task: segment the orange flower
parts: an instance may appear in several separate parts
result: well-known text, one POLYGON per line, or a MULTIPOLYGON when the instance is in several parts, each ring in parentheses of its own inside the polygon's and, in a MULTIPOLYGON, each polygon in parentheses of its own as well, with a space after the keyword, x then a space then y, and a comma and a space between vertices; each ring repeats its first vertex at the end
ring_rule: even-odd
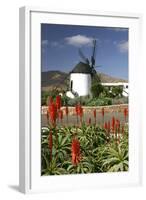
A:
POLYGON ((124 116, 125 122, 126 122, 128 114, 128 109, 126 107, 124 110, 124 116))
POLYGON ((75 106, 76 115, 78 115, 78 105, 75 106))
POLYGON ((48 106, 53 103, 53 100, 52 96, 49 97, 48 106))
POLYGON ((91 118, 88 119, 88 124, 91 125, 91 118))
POLYGON ((77 117, 77 124, 78 122, 78 115, 80 117, 80 121, 82 124, 83 111, 83 109, 81 105, 79 104, 75 106, 75 109, 77 117))
POLYGON ((103 119, 104 117, 105 112, 104 108, 104 106, 101 111, 102 115, 103 119))
POLYGON ((56 125, 57 112, 57 108, 55 103, 51 103, 49 106, 48 110, 50 118, 50 122, 54 125, 56 125))
POLYGON ((115 131, 115 117, 113 115, 111 124, 113 132, 115 131))
POLYGON ((81 117, 82 117, 83 113, 83 109, 81 105, 79 104, 75 106, 76 114, 81 117))
POLYGON ((61 121, 62 121, 63 117, 63 111, 61 109, 58 113, 58 116, 61 121))
POLYGON ((106 121, 104 124, 104 128, 107 132, 108 130, 108 125, 106 121))
POLYGON ((117 118, 116 123, 116 131, 120 132, 120 122, 117 118))
POLYGON ((79 115, 82 119, 83 113, 83 109, 80 105, 79 110, 79 115))
POLYGON ((96 120, 96 109, 94 109, 93 112, 94 117, 96 120))
POLYGON ((68 111, 68 106, 66 106, 65 110, 66 116, 68 116, 69 110, 68 111))
POLYGON ((72 159, 72 163, 73 165, 77 165, 80 161, 81 156, 80 155, 80 141, 79 143, 78 139, 73 139, 72 142, 71 149, 72 159))
POLYGON ((61 107, 61 97, 62 96, 58 95, 56 97, 56 105, 58 111, 61 107))

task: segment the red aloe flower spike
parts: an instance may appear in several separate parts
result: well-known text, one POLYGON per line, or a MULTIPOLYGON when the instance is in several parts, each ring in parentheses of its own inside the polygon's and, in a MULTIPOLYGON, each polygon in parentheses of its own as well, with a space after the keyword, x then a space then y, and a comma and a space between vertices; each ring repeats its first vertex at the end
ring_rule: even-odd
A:
POLYGON ((68 106, 65 107, 66 120, 66 121, 68 125, 68 112, 69 114, 68 106))
POLYGON ((82 116, 83 114, 83 110, 80 104, 77 104, 75 107, 76 113, 78 116, 82 116))
POLYGON ((52 154, 53 140, 52 131, 50 131, 48 139, 48 145, 50 152, 50 160, 52 160, 52 154))
POLYGON ((103 106, 101 113, 102 111, 102 117, 104 118, 105 111, 103 106))
POLYGON ((104 126, 104 117, 105 113, 104 106, 101 111, 102 115, 102 124, 103 122, 102 126, 104 126))
POLYGON ((88 124, 91 125, 91 118, 88 119, 88 124))
POLYGON ((78 139, 73 139, 72 142, 71 148, 72 162, 73 165, 77 165, 80 161, 81 156, 80 155, 80 141, 79 143, 78 139))
POLYGON ((113 115, 111 124, 113 132, 115 131, 115 117, 113 115))
POLYGON ((77 118, 77 125, 78 123, 78 105, 76 105, 75 108, 75 110, 77 118))
POLYGON ((109 142, 110 138, 110 134, 111 128, 110 121, 108 121, 107 126, 107 134, 108 132, 107 142, 109 142))
POLYGON ((93 112, 95 123, 96 125, 96 109, 94 109, 93 112))
POLYGON ((78 117, 80 117, 80 121, 82 124, 83 111, 83 109, 81 105, 79 104, 78 103, 75 107, 75 109, 77 117, 77 125, 78 123, 78 117))
POLYGON ((128 109, 126 107, 124 110, 124 116, 125 122, 126 122, 128 114, 128 109))
POLYGON ((94 109, 93 112, 94 117, 96 120, 96 109, 94 109))
POLYGON ((58 95, 56 97, 56 102, 57 110, 60 110, 61 106, 61 97, 62 96, 58 95))
POLYGON ((78 105, 75 106, 76 115, 78 115, 78 105))
POLYGON ((47 121, 49 119, 50 107, 53 102, 53 99, 51 95, 48 100, 48 104, 47 117, 47 121))
POLYGON ((52 103, 51 104, 49 107, 49 111, 50 121, 54 127, 56 125, 57 111, 57 109, 56 104, 52 103))
POLYGON ((80 104, 78 107, 78 114, 80 117, 80 123, 82 124, 83 111, 83 109, 80 104))
POLYGON ((63 117, 63 112, 64 111, 60 110, 59 109, 58 116, 62 123, 63 117))
POLYGON ((107 132, 108 130, 108 125, 106 121, 104 124, 104 128, 107 132))
POLYGON ((117 118, 116 123, 116 129, 119 134, 120 131, 120 122, 117 118))
POLYGON ((68 111, 68 106, 66 106, 65 109, 66 116, 68 116, 69 110, 68 111))
POLYGON ((48 106, 52 104, 53 103, 53 99, 52 96, 50 96, 48 102, 48 106))
POLYGON ((119 119, 118 130, 119 134, 120 132, 121 123, 119 119))

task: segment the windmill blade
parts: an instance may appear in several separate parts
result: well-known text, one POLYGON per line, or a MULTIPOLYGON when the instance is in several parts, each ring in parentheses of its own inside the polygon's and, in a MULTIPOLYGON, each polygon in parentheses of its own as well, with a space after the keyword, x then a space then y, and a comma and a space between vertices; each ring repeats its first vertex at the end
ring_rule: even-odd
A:
POLYGON ((86 64, 90 64, 89 63, 88 57, 87 59, 81 50, 80 48, 79 50, 79 54, 82 59, 83 59, 86 64))
POLYGON ((92 69, 92 78, 98 82, 98 83, 101 82, 100 76, 99 75, 94 67, 92 69))
POLYGON ((97 73, 95 69, 93 67, 92 71, 93 75, 96 75, 97 73))
POLYGON ((91 64, 93 68, 95 65, 95 59, 96 45, 96 40, 94 38, 93 43, 93 47, 91 59, 91 64))
POLYGON ((97 73, 94 67, 91 67, 91 72, 92 72, 91 76, 94 77, 96 74, 97 73))
POLYGON ((98 75, 95 69, 94 70, 93 76, 94 80, 96 80, 99 84, 101 81, 100 76, 98 75))
POLYGON ((92 54, 93 58, 95 58, 96 46, 96 40, 94 38, 93 43, 93 53, 92 54))

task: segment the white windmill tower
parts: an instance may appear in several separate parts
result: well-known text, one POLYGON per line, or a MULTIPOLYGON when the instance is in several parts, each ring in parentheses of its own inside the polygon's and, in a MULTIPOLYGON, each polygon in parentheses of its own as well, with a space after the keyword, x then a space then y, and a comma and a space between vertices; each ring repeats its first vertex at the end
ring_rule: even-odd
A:
POLYGON ((82 62, 79 62, 75 67, 70 73, 70 90, 73 94, 75 93, 79 96, 85 96, 90 95, 91 83, 91 79, 92 73, 90 65, 82 62))
POLYGON ((67 92, 66 95, 71 98, 73 98, 76 96, 74 95, 82 96, 86 96, 91 94, 91 90, 92 78, 96 73, 95 66, 95 56, 96 44, 96 40, 93 40, 93 50, 91 58, 91 61, 89 61, 89 59, 85 57, 81 50, 79 50, 79 53, 81 57, 84 61, 85 62, 79 62, 70 73, 70 91, 67 92))

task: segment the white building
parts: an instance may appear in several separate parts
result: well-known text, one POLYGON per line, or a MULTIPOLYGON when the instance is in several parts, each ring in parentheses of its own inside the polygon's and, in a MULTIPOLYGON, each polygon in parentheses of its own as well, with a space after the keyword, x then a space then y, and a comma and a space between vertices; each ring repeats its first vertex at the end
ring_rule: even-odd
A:
POLYGON ((103 86, 106 86, 111 88, 112 90, 112 87, 120 86, 123 87, 123 91, 122 95, 126 97, 128 97, 129 93, 129 87, 128 89, 129 85, 127 82, 118 82, 116 83, 102 83, 103 86))
POLYGON ((80 61, 70 73, 70 91, 67 92, 67 96, 71 98, 74 98, 74 95, 77 94, 79 96, 86 96, 91 94, 91 90, 90 92, 91 86, 91 80, 92 82, 91 73, 91 68, 88 64, 81 62, 80 61))

